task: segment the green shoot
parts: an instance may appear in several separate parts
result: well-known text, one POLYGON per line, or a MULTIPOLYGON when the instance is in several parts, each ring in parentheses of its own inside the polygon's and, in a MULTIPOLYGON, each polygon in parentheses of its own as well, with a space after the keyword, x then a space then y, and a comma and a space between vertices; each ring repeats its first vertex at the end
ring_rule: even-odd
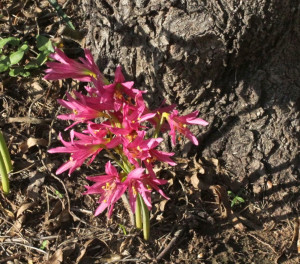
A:
POLYGON ((62 198, 64 197, 62 193, 61 193, 57 190, 56 189, 55 193, 60 199, 64 199, 62 198))
POLYGON ((48 240, 44 240, 42 243, 42 246, 41 244, 40 249, 44 250, 48 245, 49 241, 48 240))
POLYGON ((8 194, 10 190, 8 175, 11 170, 12 172, 12 166, 10 157, 9 152, 6 145, 2 132, 0 130, 0 171, 2 186, 3 192, 6 194, 8 194))
POLYGON ((245 201, 242 197, 238 196, 240 195, 240 191, 237 195, 232 192, 233 191, 228 191, 229 198, 231 199, 231 207, 236 206, 234 205, 238 205, 245 202, 245 201))
POLYGON ((120 224, 119 225, 119 226, 122 231, 124 235, 127 235, 127 233, 124 225, 120 224))

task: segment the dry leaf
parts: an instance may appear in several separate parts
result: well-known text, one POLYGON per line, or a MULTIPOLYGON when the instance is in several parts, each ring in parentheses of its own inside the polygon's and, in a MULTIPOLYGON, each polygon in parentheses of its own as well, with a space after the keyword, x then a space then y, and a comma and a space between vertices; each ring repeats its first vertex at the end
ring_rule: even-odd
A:
POLYGON ((126 249, 130 248, 129 247, 132 243, 133 237, 127 237, 121 244, 119 250, 120 253, 123 253, 126 249))
POLYGON ((64 211, 63 209, 59 216, 59 221, 62 222, 67 222, 71 219, 68 209, 64 209, 64 211))
MULTIPOLYGON (((90 239, 84 243, 83 248, 81 251, 81 252, 80 256, 78 256, 75 263, 78 264, 85 256, 88 252, 88 257, 91 257, 97 255, 95 254, 104 253, 99 250, 99 246, 106 251, 107 247, 106 243, 98 239, 90 239), (96 252, 93 252, 93 250, 96 250, 96 252)), ((87 261, 86 263, 88 263, 87 261)))
POLYGON ((199 183, 200 182, 198 178, 197 173, 194 173, 190 179, 192 184, 194 188, 198 189, 199 183))
POLYGON ((16 216, 18 219, 22 213, 31 207, 37 204, 35 203, 37 202, 32 202, 30 203, 26 203, 22 205, 21 206, 18 210, 16 216))
POLYGON ((227 192, 225 187, 220 185, 213 185, 208 188, 211 190, 212 190, 216 198, 216 203, 218 204, 221 218, 225 219, 226 218, 230 215, 231 211, 230 201, 229 200, 227 192))
POLYGON ((37 92, 35 93, 39 92, 43 92, 44 90, 38 82, 33 82, 31 85, 32 89, 33 87, 34 92, 37 92))
POLYGON ((159 205, 160 211, 162 211, 163 212, 168 201, 169 200, 162 200, 159 205))
POLYGON ((5 215, 9 217, 11 219, 15 219, 15 217, 13 213, 7 209, 2 206, 1 201, 0 204, 0 212, 1 210, 4 214, 5 215))
POLYGON ((20 144, 19 148, 22 153, 26 153, 28 150, 30 148, 34 146, 38 146, 36 145, 43 146, 47 146, 48 143, 46 139, 40 138, 34 138, 30 137, 30 139, 29 137, 25 143, 25 141, 20 144))
POLYGON ((57 250, 56 251, 47 262, 44 263, 46 264, 61 264, 63 261, 63 252, 61 248, 57 250))
POLYGON ((60 200, 57 200, 49 216, 49 218, 54 218, 58 216, 62 210, 63 206, 60 200))
POLYGON ((25 215, 21 215, 18 219, 15 220, 14 224, 11 229, 10 231, 10 235, 13 236, 17 233, 19 233, 21 229, 23 224, 25 221, 26 217, 25 215))
POLYGON ((231 222, 234 227, 235 228, 241 232, 244 232, 246 229, 246 227, 242 224, 240 220, 235 214, 232 210, 228 218, 229 222, 230 220, 231 222))
POLYGON ((118 261, 122 259, 122 256, 120 255, 114 254, 110 254, 105 256, 100 260, 102 264, 103 263, 112 263, 118 261))
POLYGON ((39 197, 40 195, 39 193, 41 185, 44 183, 45 178, 45 174, 40 172, 34 172, 34 176, 33 176, 29 178, 30 182, 30 183, 27 188, 27 194, 29 198, 35 199, 39 197))
POLYGON ((27 145, 29 149, 30 148, 37 145, 43 146, 47 146, 48 142, 46 139, 40 138, 34 138, 30 137, 27 141, 27 145))

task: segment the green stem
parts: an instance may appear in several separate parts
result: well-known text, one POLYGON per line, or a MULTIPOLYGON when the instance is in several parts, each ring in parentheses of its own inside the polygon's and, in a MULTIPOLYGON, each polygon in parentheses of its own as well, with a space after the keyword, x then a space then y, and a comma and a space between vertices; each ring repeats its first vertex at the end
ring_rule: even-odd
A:
POLYGON ((142 221, 141 208, 141 203, 139 197, 139 195, 138 195, 136 200, 136 204, 135 217, 136 225, 137 229, 142 229, 143 227, 142 221))
POLYGON ((138 197, 140 201, 142 214, 143 222, 143 234, 144 238, 146 241, 149 240, 150 236, 150 218, 148 209, 145 203, 144 202, 143 198, 138 193, 138 197))
POLYGON ((168 114, 169 113, 162 113, 160 117, 160 120, 155 130, 154 136, 152 137, 156 138, 158 137, 160 130, 165 118, 167 118, 168 114))
POLYGON ((128 173, 126 169, 122 164, 120 161, 119 163, 119 161, 113 154, 109 149, 105 149, 113 160, 117 163, 124 172, 128 173))
POLYGON ((8 194, 10 190, 8 175, 8 173, 12 170, 12 166, 10 157, 9 152, 4 139, 2 132, 0 130, 0 171, 2 186, 3 192, 6 194, 8 194))
POLYGON ((64 12, 61 7, 58 3, 57 0, 48 0, 48 1, 53 7, 57 12, 59 16, 63 17, 62 18, 66 23, 72 30, 75 30, 75 27, 74 26, 67 15, 64 12))
POLYGON ((0 130, 0 153, 2 156, 5 166, 7 174, 11 171, 12 171, 12 165, 8 149, 6 145, 6 143, 3 136, 2 132, 0 130))
POLYGON ((0 154, 0 172, 2 184, 2 187, 4 194, 8 194, 10 190, 8 175, 6 169, 3 158, 2 157, 1 152, 0 154))

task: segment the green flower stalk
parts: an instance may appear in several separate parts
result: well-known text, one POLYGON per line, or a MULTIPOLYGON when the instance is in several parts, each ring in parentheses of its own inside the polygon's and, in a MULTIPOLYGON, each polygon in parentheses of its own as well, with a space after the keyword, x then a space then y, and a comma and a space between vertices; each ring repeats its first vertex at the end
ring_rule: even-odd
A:
POLYGON ((143 234, 144 238, 146 241, 149 240, 150 236, 150 218, 149 211, 143 199, 140 194, 138 194, 138 198, 139 202, 141 205, 141 209, 143 221, 143 234))
POLYGON ((11 170, 12 172, 12 165, 8 149, 5 142, 2 132, 0 130, 0 172, 2 184, 3 193, 8 194, 10 190, 9 183, 8 174, 11 170))

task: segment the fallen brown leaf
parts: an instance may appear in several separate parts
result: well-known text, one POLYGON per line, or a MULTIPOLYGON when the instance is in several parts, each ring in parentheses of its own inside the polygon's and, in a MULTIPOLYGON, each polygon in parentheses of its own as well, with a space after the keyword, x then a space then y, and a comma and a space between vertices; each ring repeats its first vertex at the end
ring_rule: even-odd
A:
POLYGON ((16 217, 19 218, 22 214, 24 212, 31 207, 32 207, 37 204, 35 203, 37 202, 29 202, 31 203, 26 203, 22 205, 21 206, 18 210, 16 214, 16 217))
POLYGON ((63 252, 61 248, 60 248, 57 250, 56 251, 47 262, 44 263, 46 264, 61 264, 63 261, 63 252))

